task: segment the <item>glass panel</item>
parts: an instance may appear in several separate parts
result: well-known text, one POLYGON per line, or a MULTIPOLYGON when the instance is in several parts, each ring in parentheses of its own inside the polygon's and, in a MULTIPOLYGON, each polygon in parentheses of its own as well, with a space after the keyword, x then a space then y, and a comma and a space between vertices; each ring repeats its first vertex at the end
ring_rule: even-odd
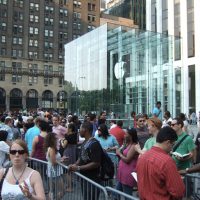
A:
POLYGON ((189 113, 191 114, 192 112, 196 112, 195 108, 196 102, 195 103, 196 99, 196 95, 195 80, 195 65, 190 65, 192 66, 188 66, 189 74, 189 78, 188 82, 189 80, 188 86, 189 84, 189 113))
POLYGON ((106 24, 65 45, 65 80, 67 80, 69 88, 67 90, 69 97, 70 106, 69 111, 79 114, 83 114, 92 111, 97 113, 103 110, 115 112, 116 116, 122 118, 130 116, 130 112, 133 110, 137 113, 151 113, 157 100, 162 102, 163 110, 168 109, 175 117, 174 94, 173 62, 173 47, 172 43, 174 37, 163 34, 136 29, 132 29, 127 27, 111 24, 106 24))
POLYGON ((176 98, 175 101, 176 113, 177 115, 181 113, 181 108, 180 106, 182 102, 181 101, 181 84, 182 86, 181 79, 182 81, 181 72, 181 68, 176 68, 175 71, 175 94, 176 98))

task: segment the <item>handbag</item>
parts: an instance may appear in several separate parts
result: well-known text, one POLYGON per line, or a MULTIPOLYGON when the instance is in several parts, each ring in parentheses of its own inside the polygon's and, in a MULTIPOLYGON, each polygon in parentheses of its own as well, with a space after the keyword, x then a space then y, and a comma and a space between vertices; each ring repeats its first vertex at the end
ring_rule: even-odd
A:
POLYGON ((8 172, 9 168, 6 168, 5 172, 0 182, 0 200, 2 200, 1 193, 4 180, 8 172))

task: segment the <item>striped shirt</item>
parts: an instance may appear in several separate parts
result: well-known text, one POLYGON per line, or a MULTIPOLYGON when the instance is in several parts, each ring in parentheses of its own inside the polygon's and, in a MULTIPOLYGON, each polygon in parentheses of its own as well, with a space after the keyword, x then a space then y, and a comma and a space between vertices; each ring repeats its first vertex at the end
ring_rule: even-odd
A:
POLYGON ((184 196, 185 188, 184 184, 177 170, 176 165, 172 158, 162 149, 158 147, 153 146, 152 148, 140 157, 138 161, 136 171, 137 169, 138 187, 139 195, 141 200, 169 200, 180 199, 184 196))

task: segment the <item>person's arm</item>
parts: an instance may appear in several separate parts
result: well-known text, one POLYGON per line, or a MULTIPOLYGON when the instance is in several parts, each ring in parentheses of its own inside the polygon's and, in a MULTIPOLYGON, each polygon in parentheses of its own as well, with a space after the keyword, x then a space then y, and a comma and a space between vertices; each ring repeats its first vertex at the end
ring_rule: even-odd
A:
POLYGON ((188 173, 191 174, 189 173, 193 173, 200 172, 200 163, 197 164, 189 168, 187 168, 184 170, 180 170, 179 173, 183 175, 184 175, 188 173))
POLYGON ((3 175, 5 172, 3 168, 1 168, 0 171, 0 181, 2 179, 3 175))
POLYGON ((147 151, 146 150, 144 147, 142 150, 139 143, 135 145, 135 152, 136 150, 139 154, 143 154, 147 151))
POLYGON ((33 141, 32 146, 32 151, 30 157, 33 157, 35 153, 36 145, 38 142, 38 136, 36 136, 33 141))
POLYGON ((94 162, 90 162, 90 163, 83 165, 80 166, 76 164, 70 166, 70 171, 82 171, 95 169, 99 167, 100 165, 100 163, 94 162))
POLYGON ((136 151, 135 150, 135 145, 132 145, 129 150, 126 156, 122 154, 119 150, 118 148, 116 151, 116 153, 121 159, 123 161, 126 163, 130 163, 135 155, 136 151))
POLYGON ((62 139, 61 142, 62 147, 65 149, 68 143, 69 142, 65 139, 62 139))
POLYGON ((32 173, 30 180, 32 188, 33 186, 34 193, 30 193, 30 192, 26 183, 25 182, 25 186, 23 188, 20 184, 20 187, 22 191, 29 200, 45 200, 46 198, 45 199, 45 194, 43 186, 43 181, 42 183, 41 175, 38 173, 40 172, 34 171, 33 174, 32 173))
POLYGON ((111 136, 113 141, 113 149, 115 149, 119 148, 119 144, 114 136, 111 136))
POLYGON ((185 186, 182 179, 181 178, 180 174, 178 173, 177 168, 174 161, 170 158, 170 159, 164 167, 163 172, 163 177, 166 182, 166 187, 171 196, 175 199, 180 199, 184 196, 185 190, 185 186))

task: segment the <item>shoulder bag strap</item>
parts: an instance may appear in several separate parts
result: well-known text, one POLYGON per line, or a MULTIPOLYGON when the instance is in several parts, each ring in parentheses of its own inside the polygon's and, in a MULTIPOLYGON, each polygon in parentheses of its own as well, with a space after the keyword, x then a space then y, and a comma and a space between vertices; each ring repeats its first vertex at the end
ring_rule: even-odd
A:
POLYGON ((3 183, 6 176, 8 172, 9 168, 6 168, 5 172, 0 182, 0 200, 2 199, 1 194, 3 183))
POLYGON ((173 152, 177 151, 176 150, 185 139, 188 135, 185 135, 178 143, 177 142, 173 148, 173 152))

